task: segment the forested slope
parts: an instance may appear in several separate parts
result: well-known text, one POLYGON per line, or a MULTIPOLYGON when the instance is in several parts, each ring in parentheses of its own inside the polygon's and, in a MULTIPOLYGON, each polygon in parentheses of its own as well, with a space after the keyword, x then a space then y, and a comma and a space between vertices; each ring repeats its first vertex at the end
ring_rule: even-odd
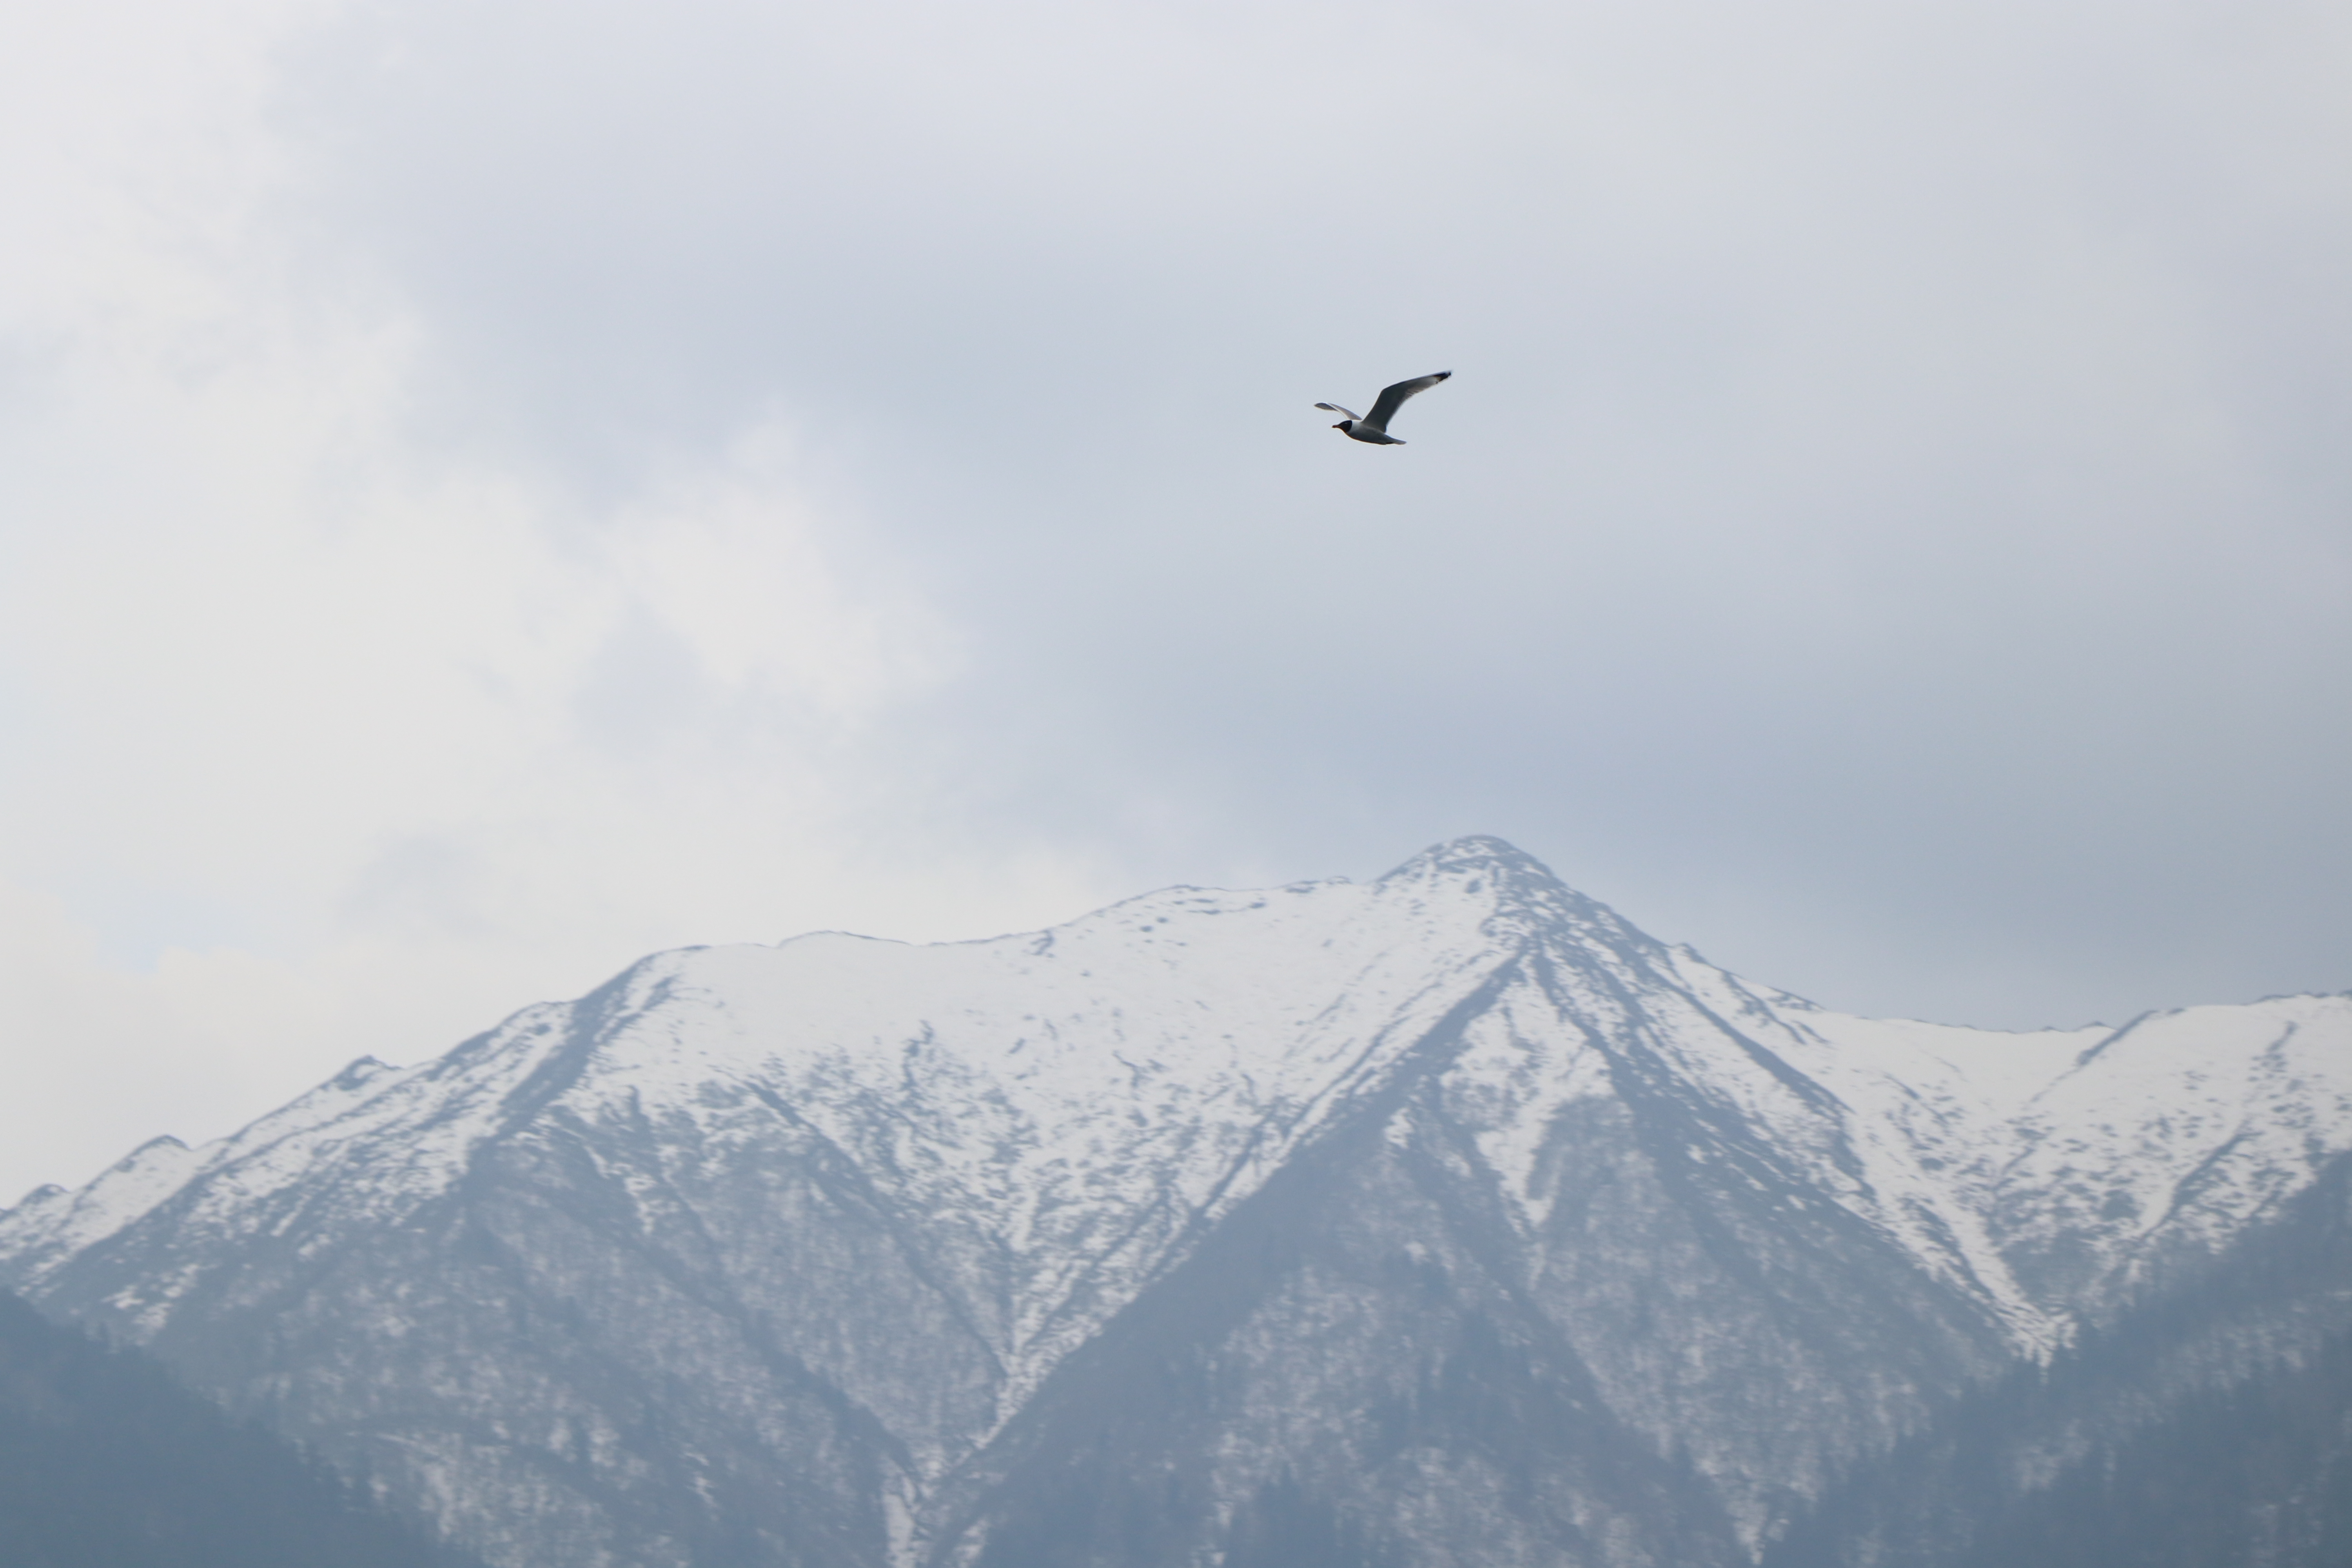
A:
POLYGON ((76 1331, 52 1324, 14 1294, 0 1293, 0 1565, 17 1568, 475 1568, 476 1562, 373 1508, 353 1489, 260 1427, 235 1423, 205 1400, 181 1388, 143 1353, 105 1346, 76 1331))

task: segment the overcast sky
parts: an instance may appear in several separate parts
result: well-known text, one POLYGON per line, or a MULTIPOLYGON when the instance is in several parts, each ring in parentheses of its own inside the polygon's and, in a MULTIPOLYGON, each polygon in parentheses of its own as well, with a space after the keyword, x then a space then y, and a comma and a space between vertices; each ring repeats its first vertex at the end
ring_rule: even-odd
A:
POLYGON ((408 1062, 659 947, 840 928, 923 940, 1031 928, 1158 885, 1373 876, 1434 839, 1499 832, 1657 935, 1841 1009, 2022 1027, 2352 983, 2352 11, 2335 0, 1780 0, 1403 4, 87 0, 0 18, 0 1203, 39 1180, 79 1181, 150 1134, 216 1137, 364 1052, 408 1062), (1312 406, 1440 368, 1457 374, 1399 418, 1402 449, 1346 442, 1312 406))

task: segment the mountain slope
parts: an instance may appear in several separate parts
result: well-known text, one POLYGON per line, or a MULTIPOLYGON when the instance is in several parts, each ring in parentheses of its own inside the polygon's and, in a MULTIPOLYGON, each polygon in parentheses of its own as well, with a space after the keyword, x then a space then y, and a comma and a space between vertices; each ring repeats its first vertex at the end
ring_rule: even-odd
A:
POLYGON ((2331 996, 2186 1011, 2108 1028, 2011 1037, 1833 1015, 1655 942, 1497 840, 1442 845, 1374 883, 1151 894, 1043 933, 924 948, 839 936, 656 955, 578 1003, 540 1006, 417 1068, 364 1063, 217 1146, 151 1145, 77 1194, 47 1189, 0 1219, 0 1268, 47 1309, 143 1342, 199 1384, 383 1480, 497 1562, 625 1564, 1512 1561, 1623 1564, 1750 1561, 1856 1476, 2009 1373, 2193 1294, 2252 1238, 2294 1230, 2298 1202, 2352 1144, 2352 1002, 2331 996))
POLYGON ((2352 1158, 2338 1158, 2291 1201, 2284 1223, 2243 1233, 2220 1267, 2145 1310, 2088 1333, 2045 1365, 2027 1365, 1957 1400, 1928 1426, 1850 1475, 1768 1555, 1769 1568, 1837 1568, 1893 1562, 1934 1568, 2201 1568, 2219 1563, 2331 1564, 2352 1561, 2352 1158))
POLYGON ((325 1562, 345 1568, 467 1568, 471 1560, 379 1513, 331 1473, 311 1465, 265 1432, 234 1425, 203 1399, 180 1388, 146 1359, 50 1323, 18 1299, 0 1293, 0 1560, 14 1568, 310 1568, 325 1562))

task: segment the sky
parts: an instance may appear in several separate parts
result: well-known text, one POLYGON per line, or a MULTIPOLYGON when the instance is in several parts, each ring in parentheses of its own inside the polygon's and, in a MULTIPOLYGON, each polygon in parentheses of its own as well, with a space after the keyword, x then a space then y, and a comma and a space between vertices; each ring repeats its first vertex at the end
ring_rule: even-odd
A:
POLYGON ((1374 876, 1435 840, 1498 833, 1660 937, 1841 1010, 2023 1028, 2352 984, 2352 13, 2328 0, 1781 0, 1244 4, 738 0, 93 0, 0 7, 0 1197, 82 1180, 150 1136, 218 1137, 363 1054, 412 1062, 659 948, 838 929, 932 941, 1034 928, 1153 887, 1374 876), (1347 442, 1314 407, 1444 368, 1383 448, 1347 442))

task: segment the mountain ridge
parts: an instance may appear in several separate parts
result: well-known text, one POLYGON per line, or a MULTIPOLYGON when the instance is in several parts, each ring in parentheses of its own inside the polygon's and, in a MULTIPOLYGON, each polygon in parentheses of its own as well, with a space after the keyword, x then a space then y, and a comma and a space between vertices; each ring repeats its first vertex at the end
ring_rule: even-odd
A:
POLYGON ((0 1217, 0 1274, 53 1311, 147 1344, 201 1386, 381 1477, 495 1562, 996 1563, 1018 1540, 1076 1562, 1128 1561, 1045 1507, 1086 1443, 1181 1479, 1184 1507, 1096 1488, 1170 1563, 1304 1541, 1434 1563, 1431 1518, 1494 1552, 1601 1563, 1753 1560, 1850 1477, 1966 1394, 2176 1294, 2288 1211, 2352 1145, 2352 998, 2297 997, 2021 1035, 1846 1016, 1740 978, 1646 934, 1497 838, 1440 844, 1372 882, 1320 881, 1261 891, 1163 889, 1038 932, 925 946, 831 934, 652 955, 574 1003, 539 1004, 415 1068, 362 1061, 231 1138, 195 1151, 156 1140, 76 1194, 44 1188, 0 1217), (1342 1412, 1319 1439, 1358 1458, 1318 1479, 1265 1434, 1296 1418, 1249 1391, 1292 1387, 1342 1412), (1576 1481, 1534 1474, 1462 1423, 1487 1407, 1576 1481), (1462 1489, 1504 1488, 1494 1521, 1452 1517, 1444 1468, 1462 1489), (1359 1357, 1376 1338, 1422 1371, 1410 1389, 1359 1357), (1183 1338, 1181 1300, 1226 1328, 1183 1338), (1101 1390, 1168 1416, 1138 1428, 1101 1390))

